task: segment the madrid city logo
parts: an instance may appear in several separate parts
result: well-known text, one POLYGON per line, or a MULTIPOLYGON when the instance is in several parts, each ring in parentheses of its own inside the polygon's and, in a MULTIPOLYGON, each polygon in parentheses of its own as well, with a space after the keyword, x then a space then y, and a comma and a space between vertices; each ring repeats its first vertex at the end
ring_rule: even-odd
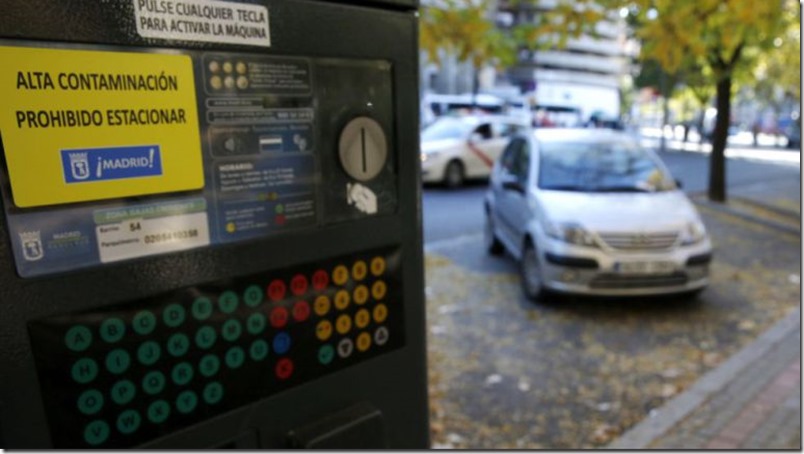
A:
POLYGON ((23 257, 28 261, 36 261, 44 257, 44 252, 42 244, 40 231, 31 231, 29 232, 18 232, 22 245, 23 257))
POLYGON ((75 180, 84 180, 90 177, 90 169, 88 157, 88 153, 69 153, 70 168, 72 175, 75 180))

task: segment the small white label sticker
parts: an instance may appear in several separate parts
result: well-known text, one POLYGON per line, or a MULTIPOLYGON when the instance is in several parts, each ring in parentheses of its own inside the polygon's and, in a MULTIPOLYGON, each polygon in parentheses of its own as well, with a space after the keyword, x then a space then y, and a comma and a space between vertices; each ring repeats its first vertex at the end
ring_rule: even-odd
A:
POLYGON ((162 39, 222 43, 270 47, 269 15, 266 6, 210 0, 133 0, 137 32, 141 37, 162 39))
POLYGON ((124 222, 100 225, 96 227, 97 236, 101 262, 105 263, 134 258, 201 247, 210 244, 207 214, 204 212, 147 219, 128 219, 124 222))

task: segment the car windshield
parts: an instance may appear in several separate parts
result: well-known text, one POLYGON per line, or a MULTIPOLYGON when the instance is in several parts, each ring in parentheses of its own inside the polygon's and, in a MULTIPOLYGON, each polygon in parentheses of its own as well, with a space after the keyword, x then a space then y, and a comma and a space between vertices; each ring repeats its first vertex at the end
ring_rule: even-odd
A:
POLYGON ((671 179, 662 170, 654 158, 635 144, 615 141, 609 142, 544 142, 540 144, 539 189, 587 192, 655 192, 676 189, 671 179))
POLYGON ((432 141, 450 139, 461 139, 467 136, 472 127, 464 122, 456 119, 448 118, 443 118, 424 129, 421 134, 421 141, 432 141))

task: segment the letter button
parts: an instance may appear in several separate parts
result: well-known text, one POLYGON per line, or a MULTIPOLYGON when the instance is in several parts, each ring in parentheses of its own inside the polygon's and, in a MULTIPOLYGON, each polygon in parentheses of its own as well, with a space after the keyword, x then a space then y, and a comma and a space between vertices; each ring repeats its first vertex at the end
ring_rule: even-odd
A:
POLYGON ((72 327, 68 330, 65 336, 65 342, 67 346, 71 351, 78 352, 84 351, 92 344, 92 335, 90 330, 85 326, 80 325, 72 327))
POLYGON ((106 320, 101 324, 100 329, 101 338, 108 343, 115 343, 121 340, 125 332, 125 325, 121 319, 114 317, 116 318, 110 318, 106 320))
POLYGON ((84 433, 84 440, 89 444, 93 446, 99 445, 106 441, 110 433, 109 427, 107 423, 101 420, 96 420, 86 425, 84 433))
POLYGON ((133 330, 138 334, 143 335, 147 335, 154 331, 156 327, 156 316, 150 311, 139 311, 134 317, 132 323, 133 330))

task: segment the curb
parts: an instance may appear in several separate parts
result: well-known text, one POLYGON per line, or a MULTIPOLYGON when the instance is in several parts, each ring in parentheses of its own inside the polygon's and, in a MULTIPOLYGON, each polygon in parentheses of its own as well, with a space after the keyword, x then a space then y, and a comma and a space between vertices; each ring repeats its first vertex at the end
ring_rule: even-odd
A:
MULTIPOLYGON (((763 218, 713 202, 696 198, 691 198, 694 203, 703 207, 722 213, 738 217, 744 220, 762 225, 766 227, 796 236, 801 236, 801 228, 797 228, 763 218)), ((761 203, 753 201, 750 203, 771 211, 775 210, 766 205, 761 203)), ((746 199, 740 199, 741 201, 746 199)))
POLYGON ((672 428, 715 394, 721 390, 743 370, 768 352, 793 331, 800 328, 801 310, 797 307, 783 319, 766 331, 750 344, 731 357, 724 363, 706 374, 689 389, 671 400, 657 410, 654 416, 648 416, 635 426, 605 448, 618 450, 631 449, 648 449, 649 445, 672 428))

